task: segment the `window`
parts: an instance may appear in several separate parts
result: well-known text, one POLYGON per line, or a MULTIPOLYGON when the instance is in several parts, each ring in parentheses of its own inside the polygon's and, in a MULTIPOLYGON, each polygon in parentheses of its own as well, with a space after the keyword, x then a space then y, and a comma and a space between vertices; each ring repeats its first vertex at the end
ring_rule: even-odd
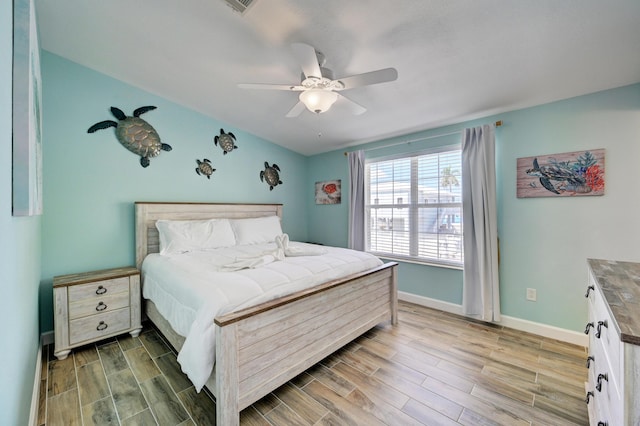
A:
POLYGON ((427 263, 461 266, 463 258, 462 248, 461 151, 459 147, 453 149, 449 147, 445 151, 415 154, 398 158, 369 160, 365 167, 365 224, 366 234, 365 249, 379 256, 411 260, 427 263))

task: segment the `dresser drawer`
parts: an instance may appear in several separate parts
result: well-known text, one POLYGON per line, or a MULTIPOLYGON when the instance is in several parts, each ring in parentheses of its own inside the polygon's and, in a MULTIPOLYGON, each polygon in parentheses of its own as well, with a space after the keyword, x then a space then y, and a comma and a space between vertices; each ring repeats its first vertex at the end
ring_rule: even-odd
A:
MULTIPOLYGON (((610 315, 601 292, 597 288, 591 301, 589 321, 593 323, 594 327, 590 332, 590 342, 594 348, 600 347, 603 354, 606 358, 609 366, 609 375, 613 377, 613 382, 620 383, 622 367, 621 354, 622 342, 621 342, 610 315), (600 325, 600 333, 598 338, 598 324, 606 321, 607 326, 600 325)), ((600 365, 603 366, 601 361, 600 365)))
MULTIPOLYGON (((589 398, 588 408, 590 420, 592 419, 591 423, 595 425, 599 422, 604 422, 610 426, 617 425, 611 421, 611 416, 609 411, 610 407, 610 403, 608 400, 607 395, 604 395, 596 390, 594 386, 595 384, 595 377, 598 375, 592 370, 590 370, 588 380, 587 391, 593 392, 593 396, 589 398)), ((601 389, 606 392, 605 388, 601 389)))
POLYGON ((621 411, 622 406, 622 401, 614 383, 610 381, 602 381, 602 385, 599 392, 596 387, 598 374, 603 374, 607 372, 595 369, 589 372, 589 383, 594 385, 590 390, 594 392, 593 402, 596 409, 594 418, 599 422, 604 422, 611 426, 623 424, 621 419, 623 414, 621 411))
POLYGON ((85 284, 74 285, 68 287, 69 302, 74 302, 87 299, 94 299, 114 294, 116 293, 129 292, 129 277, 121 277, 113 279, 97 281, 85 284))
POLYGON ((78 301, 69 303, 69 317, 71 320, 92 315, 110 312, 119 309, 128 307, 130 302, 129 291, 112 294, 108 296, 103 295, 93 298, 82 299, 78 301))
POLYGON ((129 329, 131 325, 130 312, 129 307, 109 312, 76 319, 69 322, 69 339, 71 346, 85 341, 94 340, 124 331, 129 329))
POLYGON ((589 285, 592 290, 588 292, 589 322, 596 326, 589 334, 590 347, 589 352, 595 359, 595 368, 589 372, 589 381, 586 386, 588 392, 593 392, 593 400, 596 404, 589 404, 590 425, 607 424, 611 426, 640 426, 640 348, 640 291, 640 263, 592 259, 588 259, 590 277, 589 285), (600 338, 595 337, 598 321, 608 321, 608 328, 601 327, 600 338), (601 391, 597 392, 598 378, 599 374, 608 374, 608 381, 601 380, 601 391))

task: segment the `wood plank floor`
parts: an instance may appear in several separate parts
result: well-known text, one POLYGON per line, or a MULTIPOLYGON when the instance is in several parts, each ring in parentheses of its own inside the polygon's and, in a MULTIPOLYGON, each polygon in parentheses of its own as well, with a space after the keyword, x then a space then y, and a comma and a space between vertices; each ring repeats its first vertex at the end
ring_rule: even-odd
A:
MULTIPOLYGON (((553 425, 588 425, 584 392, 586 348, 467 319, 401 301, 398 326, 383 323, 240 413, 242 425, 553 425)), ((43 354, 43 370, 38 425, 215 425, 215 403, 207 393, 195 393, 193 386, 181 372, 174 353, 154 328, 147 324, 139 338, 132 338, 128 335, 75 350, 66 360, 60 361, 52 357, 53 347, 47 347, 43 354)))

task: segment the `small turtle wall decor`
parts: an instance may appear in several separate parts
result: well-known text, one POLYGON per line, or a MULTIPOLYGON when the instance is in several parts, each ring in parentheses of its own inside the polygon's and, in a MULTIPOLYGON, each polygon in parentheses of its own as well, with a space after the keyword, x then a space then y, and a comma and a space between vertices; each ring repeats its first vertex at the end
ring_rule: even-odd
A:
POLYGON ((111 107, 111 112, 119 121, 108 120, 96 123, 88 129, 88 133, 93 133, 99 130, 111 127, 115 127, 116 137, 121 144, 130 151, 140 156, 140 163, 144 168, 148 167, 150 163, 149 159, 158 156, 161 151, 171 151, 172 147, 169 145, 161 142, 160 137, 155 129, 147 122, 138 116, 144 113, 156 109, 156 106, 144 106, 136 109, 131 117, 126 115, 119 109, 115 107, 111 107))
POLYGON ((223 151, 223 156, 239 147, 235 143, 235 139, 236 141, 235 135, 231 132, 225 133, 221 127, 220 131, 220 135, 215 136, 214 140, 214 144, 218 147, 218 144, 223 151))
POLYGON ((216 169, 212 167, 210 160, 204 158, 203 161, 196 159, 197 164, 197 168, 195 170, 198 175, 205 176, 206 176, 209 180, 212 174, 212 173, 216 171, 216 169))
POLYGON ((271 191, 276 186, 283 183, 279 177, 280 168, 274 163, 271 167, 268 162, 265 161, 264 165, 266 169, 260 172, 260 177, 261 181, 265 181, 269 186, 271 191))

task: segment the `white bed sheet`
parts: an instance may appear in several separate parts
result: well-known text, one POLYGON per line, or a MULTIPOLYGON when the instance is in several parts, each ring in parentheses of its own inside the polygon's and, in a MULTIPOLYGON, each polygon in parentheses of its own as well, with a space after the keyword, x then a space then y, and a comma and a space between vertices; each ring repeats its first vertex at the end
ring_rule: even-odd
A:
MULTIPOLYGON (((185 342, 178 356, 178 360, 184 373, 188 375, 198 391, 204 386, 212 371, 215 361, 215 325, 213 320, 218 315, 251 306, 331 280, 373 268, 382 264, 381 260, 369 253, 334 247, 323 247, 326 253, 321 255, 288 257, 281 261, 275 259, 266 261, 262 266, 230 272, 221 272, 223 266, 245 259, 263 256, 268 260, 268 254, 278 249, 275 243, 255 245, 239 246, 168 256, 153 254, 146 257, 142 265, 143 283, 143 297, 152 300, 161 314, 177 333, 185 337, 185 342)), ((318 246, 302 243, 292 242, 291 247, 302 250, 317 251, 318 246)))

